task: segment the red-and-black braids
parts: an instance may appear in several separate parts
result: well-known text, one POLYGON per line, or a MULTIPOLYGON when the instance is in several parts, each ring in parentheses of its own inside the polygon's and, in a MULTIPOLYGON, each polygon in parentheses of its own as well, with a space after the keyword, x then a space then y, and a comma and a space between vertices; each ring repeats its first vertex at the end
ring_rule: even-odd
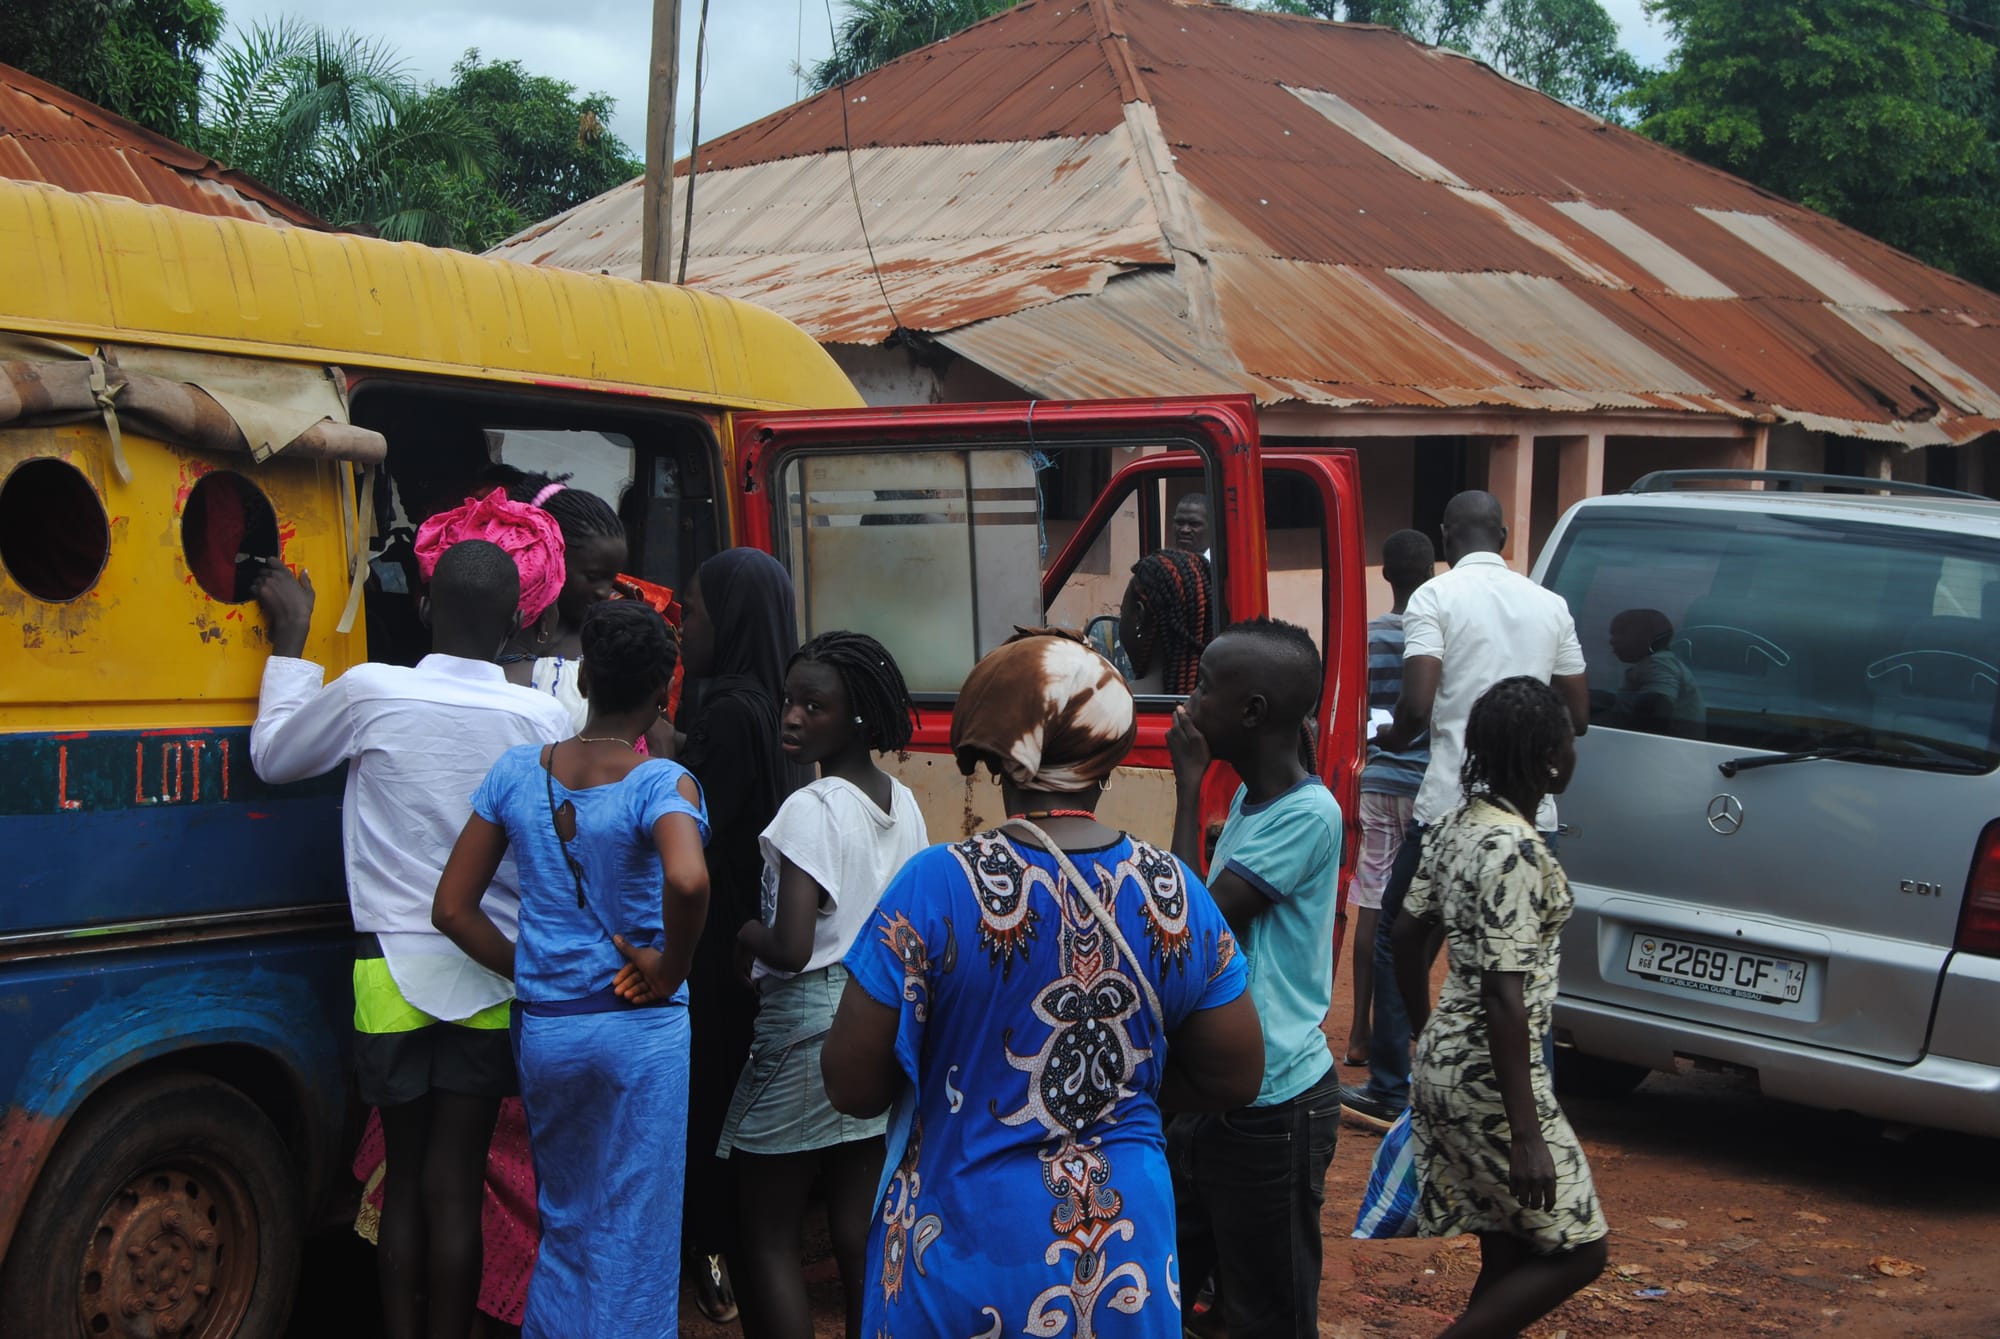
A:
MULTIPOLYGON (((1161 549, 1145 556, 1132 569, 1132 587, 1144 609, 1147 642, 1160 653, 1164 678, 1163 691, 1172 694, 1192 693, 1200 657, 1210 638, 1212 610, 1212 581, 1208 564, 1200 555, 1176 549, 1161 549)), ((1133 672, 1143 675, 1150 671, 1152 656, 1144 653, 1148 663, 1140 666, 1134 656, 1133 672)))

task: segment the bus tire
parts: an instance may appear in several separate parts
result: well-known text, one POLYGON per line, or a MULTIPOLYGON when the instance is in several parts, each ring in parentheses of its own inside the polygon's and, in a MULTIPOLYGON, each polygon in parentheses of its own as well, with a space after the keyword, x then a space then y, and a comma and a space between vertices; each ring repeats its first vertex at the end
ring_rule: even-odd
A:
POLYGON ((141 1080, 96 1097, 64 1133, 30 1197, 0 1274, 0 1311, 10 1332, 61 1339, 109 1334, 153 1339, 260 1339, 285 1333, 300 1259, 302 1199, 298 1173, 284 1142, 262 1111, 239 1090, 201 1074, 167 1074, 141 1080))

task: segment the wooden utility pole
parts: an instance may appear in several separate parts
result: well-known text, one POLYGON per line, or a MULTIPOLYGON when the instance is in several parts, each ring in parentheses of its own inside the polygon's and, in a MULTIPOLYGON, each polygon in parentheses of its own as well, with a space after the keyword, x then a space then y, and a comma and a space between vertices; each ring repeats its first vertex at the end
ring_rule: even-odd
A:
POLYGON ((672 179, 674 160, 675 113, 678 89, 678 61, 681 0, 654 0, 647 122, 646 167, 643 188, 641 278, 648 281, 671 281, 673 249, 672 179))

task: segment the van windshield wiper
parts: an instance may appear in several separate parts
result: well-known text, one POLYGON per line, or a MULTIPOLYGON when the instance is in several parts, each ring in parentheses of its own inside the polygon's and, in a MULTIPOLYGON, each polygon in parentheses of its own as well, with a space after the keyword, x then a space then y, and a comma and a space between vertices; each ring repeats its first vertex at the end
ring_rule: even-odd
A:
POLYGON ((1723 777, 1733 777, 1742 771, 1814 760, 1853 761, 1953 773, 1974 774, 1986 772, 1992 764, 1908 740, 1903 742, 1922 753, 1900 752, 1871 746, 1826 744, 1782 753, 1748 755, 1727 760, 1717 765, 1723 777))

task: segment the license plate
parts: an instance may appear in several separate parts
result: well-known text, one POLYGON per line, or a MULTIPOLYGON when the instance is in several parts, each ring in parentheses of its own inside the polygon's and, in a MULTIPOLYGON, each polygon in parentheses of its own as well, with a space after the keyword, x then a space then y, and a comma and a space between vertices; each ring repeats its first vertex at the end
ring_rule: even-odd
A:
POLYGON ((1796 1003, 1802 996, 1807 969, 1805 962, 1662 935, 1635 933, 1629 949, 1627 968, 1633 975, 1683 989, 1775 1003, 1796 1003))

